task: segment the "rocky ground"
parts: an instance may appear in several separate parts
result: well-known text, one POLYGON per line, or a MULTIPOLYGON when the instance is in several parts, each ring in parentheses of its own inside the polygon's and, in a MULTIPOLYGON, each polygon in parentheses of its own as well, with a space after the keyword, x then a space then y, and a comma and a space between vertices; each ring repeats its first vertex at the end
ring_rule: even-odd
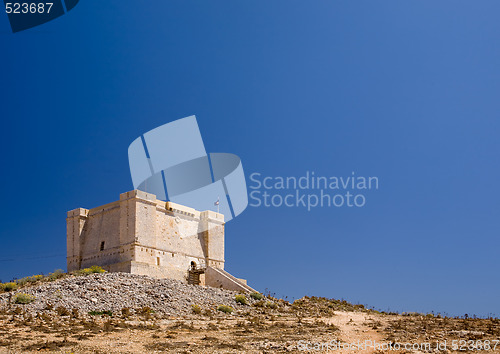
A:
POLYGON ((343 301, 307 296, 292 303, 269 296, 254 300, 246 293, 247 304, 237 303, 237 293, 225 290, 188 285, 177 281, 120 273, 106 273, 83 276, 68 276, 54 281, 38 283, 0 294, 0 353, 32 353, 42 351, 69 353, 148 353, 161 352, 184 353, 222 353, 317 352, 315 343, 324 343, 319 352, 366 353, 479 352, 500 353, 500 343, 494 348, 500 337, 500 319, 444 318, 439 316, 418 314, 406 315, 387 314, 365 309, 362 305, 353 305, 343 301), (15 301, 17 293, 32 295, 30 303, 20 304, 15 301), (432 347, 395 348, 394 343, 415 345, 428 343, 432 347), (217 309, 223 304, 235 310, 230 314, 217 309), (392 347, 376 347, 387 343, 393 343, 392 347), (359 342, 362 347, 348 346, 359 342), (457 347, 453 347, 454 339, 457 347))
MULTIPOLYGON (((71 310, 75 308, 81 313, 87 313, 91 311, 110 311, 115 314, 120 313, 123 308, 138 309, 145 307, 151 307, 160 316, 178 316, 192 314, 192 305, 197 305, 203 308, 217 307, 219 305, 237 306, 234 299, 236 292, 208 287, 194 286, 169 279, 157 279, 147 276, 136 275, 125 273, 104 273, 85 276, 72 276, 55 281, 24 288, 17 291, 0 294, 0 307, 9 304, 9 299, 19 292, 34 295, 37 300, 33 302, 22 306, 23 311, 33 314, 61 307, 71 310)), ((249 297, 248 302, 254 302, 249 297)))

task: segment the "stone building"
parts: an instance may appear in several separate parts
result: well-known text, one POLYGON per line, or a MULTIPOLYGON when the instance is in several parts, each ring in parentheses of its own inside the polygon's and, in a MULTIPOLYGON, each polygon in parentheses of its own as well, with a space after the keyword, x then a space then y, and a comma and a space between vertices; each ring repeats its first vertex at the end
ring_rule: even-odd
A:
POLYGON ((209 210, 200 211, 178 204, 158 200, 155 195, 138 190, 134 190, 120 195, 120 200, 91 209, 78 208, 67 213, 67 270, 72 271, 97 265, 111 272, 124 272, 152 276, 160 278, 171 278, 194 284, 204 285, 240 291, 255 291, 246 284, 246 280, 236 278, 224 270, 224 215, 209 210))

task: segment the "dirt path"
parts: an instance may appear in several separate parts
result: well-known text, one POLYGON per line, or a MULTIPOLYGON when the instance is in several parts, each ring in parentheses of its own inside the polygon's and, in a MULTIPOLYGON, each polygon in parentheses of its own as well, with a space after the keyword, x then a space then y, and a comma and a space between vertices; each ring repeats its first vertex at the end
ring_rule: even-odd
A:
MULTIPOLYGON (((336 311, 335 316, 325 319, 324 321, 329 324, 333 324, 340 328, 340 338, 343 343, 359 344, 358 343, 364 344, 366 340, 376 341, 380 343, 384 341, 384 336, 377 331, 377 327, 380 327, 382 322, 380 316, 357 312, 344 312, 336 311)), ((342 350, 342 353, 372 353, 376 351, 372 348, 368 348, 365 350, 358 350, 356 346, 356 350, 342 350)))

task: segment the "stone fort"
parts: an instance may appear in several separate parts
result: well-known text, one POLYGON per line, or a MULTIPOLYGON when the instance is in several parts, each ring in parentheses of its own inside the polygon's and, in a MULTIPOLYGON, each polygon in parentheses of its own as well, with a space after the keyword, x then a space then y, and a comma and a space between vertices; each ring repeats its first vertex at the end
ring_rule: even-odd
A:
POLYGON ((170 278, 189 283, 239 291, 256 291, 247 285, 246 280, 237 278, 224 270, 224 215, 210 210, 200 211, 181 205, 156 199, 156 195, 138 190, 134 190, 120 195, 120 200, 91 209, 78 208, 67 213, 67 270, 72 271, 97 265, 111 272, 125 272, 134 274, 147 275, 159 278, 170 278))

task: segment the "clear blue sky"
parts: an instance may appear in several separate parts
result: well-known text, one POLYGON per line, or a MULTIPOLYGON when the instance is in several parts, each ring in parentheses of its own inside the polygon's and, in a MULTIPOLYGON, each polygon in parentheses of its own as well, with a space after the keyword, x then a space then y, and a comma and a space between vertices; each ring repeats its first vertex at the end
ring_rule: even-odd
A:
POLYGON ((226 268, 258 289, 293 298, 309 295, 333 297, 398 311, 432 311, 453 314, 499 315, 500 147, 500 4, 497 0, 472 1, 328 0, 168 1, 82 0, 76 8, 61 18, 28 31, 12 34, 5 14, 0 13, 1 129, 0 280, 65 268, 65 211, 79 207, 91 208, 118 199, 120 193, 133 189, 127 161, 127 147, 138 135, 167 122, 196 114, 208 152, 231 152, 241 157, 247 177, 255 171, 270 176, 299 176, 309 171, 328 176, 363 175, 380 177, 380 190, 370 193, 365 208, 317 208, 309 212, 301 208, 250 208, 226 226, 226 268))

